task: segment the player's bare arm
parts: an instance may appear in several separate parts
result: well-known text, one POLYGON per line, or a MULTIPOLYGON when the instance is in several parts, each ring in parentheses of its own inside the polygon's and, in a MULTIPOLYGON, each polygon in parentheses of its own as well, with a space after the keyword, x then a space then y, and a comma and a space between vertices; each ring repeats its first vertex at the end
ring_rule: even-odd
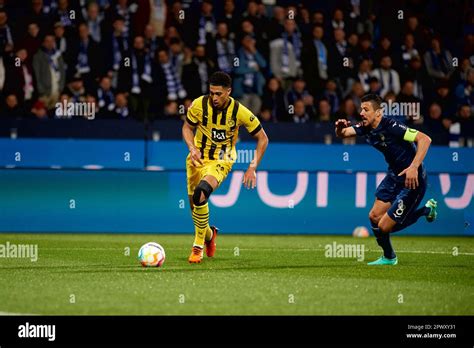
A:
POLYGON ((202 165, 203 163, 201 159, 201 154, 200 150, 195 147, 194 142, 194 131, 195 127, 185 121, 182 128, 182 135, 185 142, 188 147, 190 154, 191 160, 194 166, 197 166, 198 164, 202 165))
POLYGON ((345 119, 338 119, 335 123, 335 132, 337 137, 341 138, 345 138, 357 136, 355 131, 351 125, 351 122, 345 119))
POLYGON ((431 138, 422 132, 418 131, 414 140, 417 144, 417 149, 416 154, 410 166, 401 172, 400 171, 399 176, 405 175, 405 186, 410 189, 415 189, 419 186, 418 179, 418 168, 422 163, 427 153, 431 143, 431 138))
POLYGON ((256 151, 255 152, 256 156, 251 162, 247 170, 244 175, 243 182, 244 186, 248 189, 250 188, 254 189, 256 186, 256 170, 262 159, 268 145, 268 138, 263 128, 254 135, 254 137, 257 141, 256 151))

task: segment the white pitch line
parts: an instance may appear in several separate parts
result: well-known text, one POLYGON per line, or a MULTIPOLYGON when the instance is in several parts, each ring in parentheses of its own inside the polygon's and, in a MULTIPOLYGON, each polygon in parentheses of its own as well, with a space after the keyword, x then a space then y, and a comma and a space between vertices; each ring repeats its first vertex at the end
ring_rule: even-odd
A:
POLYGON ((0 311, 0 316, 36 316, 39 314, 23 313, 7 312, 0 311))
MULTIPOLYGON (((396 250, 396 252, 404 253, 427 254, 448 254, 452 255, 454 253, 451 251, 433 251, 411 250, 396 250)), ((60 248, 41 248, 41 250, 87 250, 91 251, 104 250, 122 250, 115 248, 70 248, 66 247, 64 248, 58 247, 60 248)), ((284 250, 300 252, 319 251, 324 251, 327 249, 321 248, 287 248, 284 250)), ((239 250, 244 251, 275 251, 282 250, 279 248, 253 248, 249 249, 245 248, 239 248, 239 250)), ((457 256, 458 255, 474 256, 474 252, 457 252, 457 256)), ((234 251, 234 248, 221 248, 218 250, 225 251, 234 251)), ((183 250, 183 248, 166 248, 166 250, 183 250)), ((366 249, 365 251, 370 252, 378 252, 379 250, 366 249)))

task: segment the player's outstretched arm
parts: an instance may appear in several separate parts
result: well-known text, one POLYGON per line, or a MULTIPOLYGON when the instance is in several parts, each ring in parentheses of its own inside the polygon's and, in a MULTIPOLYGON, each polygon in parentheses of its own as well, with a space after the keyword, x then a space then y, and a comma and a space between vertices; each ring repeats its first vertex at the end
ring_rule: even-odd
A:
POLYGON ((335 132, 337 137, 342 138, 346 138, 356 136, 356 132, 352 126, 351 127, 351 122, 345 119, 338 119, 335 123, 335 132))
POLYGON ((418 186, 418 168, 422 163, 426 155, 431 143, 431 138, 427 135, 419 131, 408 129, 404 138, 409 141, 415 141, 417 144, 417 151, 415 156, 412 162, 408 168, 399 173, 399 176, 405 175, 405 185, 407 188, 414 189, 418 186), (410 139, 411 134, 415 134, 414 139, 410 139))
POLYGON ((256 170, 262 159, 268 145, 269 140, 263 128, 254 135, 257 140, 257 144, 255 154, 255 156, 251 162, 245 174, 244 173, 243 183, 246 188, 252 188, 252 189, 256 187, 256 170))
POLYGON ((186 121, 185 120, 182 129, 182 134, 184 141, 188 147, 189 150, 191 155, 191 160, 194 166, 197 166, 197 164, 203 164, 201 158, 201 152, 195 147, 194 142, 194 129, 195 127, 190 124, 186 121))

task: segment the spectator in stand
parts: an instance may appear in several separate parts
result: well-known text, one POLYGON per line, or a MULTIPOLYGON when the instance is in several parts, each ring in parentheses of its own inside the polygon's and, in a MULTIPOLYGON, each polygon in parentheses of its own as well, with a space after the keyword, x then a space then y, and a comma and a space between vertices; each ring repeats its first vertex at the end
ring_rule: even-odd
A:
POLYGON ((353 101, 355 105, 357 110, 359 110, 361 106, 361 102, 360 100, 366 92, 364 90, 361 83, 356 81, 352 85, 351 91, 348 95, 353 101))
POLYGON ((374 58, 375 54, 370 35, 368 34, 362 34, 359 39, 360 44, 358 61, 360 61, 363 59, 367 59, 371 61, 372 62, 374 62, 374 58))
POLYGON ((424 117, 423 123, 427 130, 427 134, 428 134, 432 137, 434 144, 439 145, 448 145, 448 130, 451 123, 450 119, 443 119, 442 114, 442 109, 438 103, 432 103, 428 109, 428 117, 424 117))
POLYGON ((378 78, 373 76, 369 79, 369 89, 368 93, 370 94, 374 94, 381 95, 381 86, 378 78))
POLYGON ((337 83, 333 80, 331 79, 326 82, 326 87, 323 93, 323 97, 329 101, 331 108, 331 110, 338 110, 340 106, 341 100, 341 96, 337 88, 337 83))
POLYGON ((286 105, 288 111, 295 104, 296 100, 301 100, 304 102, 306 109, 306 113, 311 116, 314 114, 313 106, 314 100, 313 96, 309 92, 306 88, 306 84, 305 80, 301 78, 297 78, 293 83, 292 87, 288 91, 285 96, 286 105))
POLYGON ((308 83, 308 89, 313 96, 320 95, 328 78, 328 49, 322 40, 324 35, 324 31, 322 25, 315 25, 312 30, 312 37, 310 40, 306 40, 303 46, 302 59, 303 77, 308 83))
POLYGON ((129 44, 125 26, 125 19, 120 16, 116 16, 113 21, 113 30, 109 40, 106 41, 105 46, 106 47, 105 51, 109 53, 112 57, 108 60, 108 64, 107 68, 108 74, 112 79, 112 85, 116 88, 120 88, 120 84, 122 84, 125 82, 119 81, 120 76, 119 76, 125 67, 123 63, 124 63, 124 59, 129 53, 129 44))
POLYGON ((434 98, 434 101, 441 106, 442 110, 442 116, 445 118, 452 118, 456 111, 455 101, 452 94, 450 92, 450 87, 448 82, 440 82, 436 88, 436 94, 434 98))
POLYGON ((112 114, 114 118, 122 119, 126 118, 130 118, 133 116, 130 109, 129 110, 128 103, 127 94, 125 93, 118 93, 115 98, 115 108, 112 114))
POLYGON ((288 112, 284 101, 285 95, 279 80, 274 77, 270 78, 265 89, 263 93, 262 104, 261 119, 266 122, 278 122, 289 121, 288 112))
POLYGON ((31 116, 36 119, 47 119, 49 118, 48 114, 48 110, 46 109, 45 105, 42 101, 38 100, 33 104, 33 105, 30 111, 31 112, 31 116))
POLYGON ((268 26, 266 32, 270 41, 280 38, 284 31, 285 30, 284 25, 286 16, 286 12, 284 8, 280 6, 275 6, 273 9, 273 16, 269 21, 268 26))
POLYGON ((235 5, 234 0, 225 0, 224 3, 224 12, 221 21, 225 22, 229 31, 229 39, 236 40, 237 37, 236 32, 240 25, 241 19, 239 15, 235 9, 235 5))
POLYGON ((99 5, 95 2, 90 2, 87 6, 87 11, 84 17, 89 30, 90 35, 94 41, 100 43, 102 40, 102 22, 104 18, 103 13, 100 12, 99 5))
POLYGON ((16 56, 11 56, 5 57, 4 61, 6 69, 4 86, 5 86, 4 92, 13 94, 18 98, 19 103, 23 105, 25 109, 29 109, 34 99, 36 99, 36 94, 34 76, 32 67, 28 62, 28 57, 26 49, 20 49, 16 52, 16 56))
POLYGON ((255 34, 255 37, 257 41, 257 46, 261 50, 266 50, 261 54, 265 57, 267 56, 268 46, 268 42, 265 36, 265 32, 267 24, 267 18, 260 12, 258 4, 256 0, 248 0, 247 3, 246 11, 244 12, 242 17, 246 20, 251 22, 253 26, 255 34))
POLYGON ((213 61, 209 58, 206 52, 205 46, 199 45, 195 49, 193 61, 197 68, 200 84, 201 82, 201 94, 205 94, 208 93, 208 82, 209 78, 215 70, 215 66, 213 61))
POLYGON ((30 23, 36 23, 40 32, 44 34, 50 30, 53 23, 53 19, 50 12, 44 7, 43 0, 31 0, 31 7, 26 10, 26 14, 22 20, 24 19, 23 24, 19 25, 23 28, 27 28, 30 23))
POLYGON ((467 105, 471 107, 471 111, 474 115, 474 68, 469 68, 466 74, 466 80, 462 81, 456 86, 455 91, 456 101, 457 105, 467 105))
POLYGON ((353 124, 357 123, 359 120, 359 114, 355 104, 352 98, 348 97, 346 97, 342 103, 339 109, 336 113, 336 119, 344 119, 348 120, 353 124))
POLYGON ((470 105, 461 105, 458 110, 457 120, 460 124, 461 128, 461 136, 464 140, 464 146, 470 145, 472 148, 474 139, 474 119, 471 107, 470 105), (466 140, 471 143, 466 145, 466 140))
POLYGON ((427 96, 432 93, 428 87, 430 82, 427 74, 424 68, 423 69, 421 58, 418 56, 413 56, 410 61, 409 66, 403 73, 403 80, 412 80, 414 85, 414 96, 422 100, 423 100, 425 95, 427 96))
POLYGON ((249 34, 242 39, 242 46, 238 52, 239 65, 234 70, 235 77, 233 83, 233 96, 238 99, 252 111, 256 115, 260 113, 261 105, 261 101, 260 97, 263 92, 263 88, 265 84, 265 79, 261 71, 266 68, 267 64, 261 54, 257 51, 254 37, 253 39, 249 34))
POLYGON ((271 70, 275 77, 279 78, 282 82, 283 87, 287 88, 293 78, 297 77, 299 73, 300 63, 300 55, 302 46, 295 20, 291 19, 285 19, 285 29, 281 37, 270 42, 270 62, 271 70))
POLYGON ((73 38, 65 38, 65 28, 61 22, 56 22, 54 25, 54 31, 56 47, 61 54, 64 60, 66 67, 68 76, 71 76, 75 74, 75 65, 77 57, 77 47, 74 47, 75 41, 73 38), (73 55, 76 54, 76 56, 73 55))
POLYGON ((318 114, 317 118, 319 122, 334 122, 335 118, 333 117, 330 104, 328 100, 323 98, 319 101, 318 106, 318 114))
POLYGON ((419 53, 415 46, 415 39, 413 35, 414 34, 408 33, 406 35, 405 33, 404 43, 401 47, 401 59, 402 65, 401 63, 402 68, 407 69, 412 59, 419 56, 419 53))
POLYGON ((49 34, 44 37, 42 47, 35 55, 33 59, 33 68, 35 75, 39 97, 45 104, 48 109, 52 109, 58 100, 60 94, 65 86, 66 74, 65 65, 60 51, 56 50, 54 36, 49 34))
POLYGON ((228 28, 226 22, 220 22, 217 27, 217 32, 214 49, 212 55, 214 59, 216 65, 219 70, 231 74, 234 66, 234 62, 236 55, 236 49, 235 45, 234 40, 230 38, 228 28))
POLYGON ((167 50, 163 48, 158 51, 157 56, 158 61, 157 68, 157 76, 153 80, 158 83, 157 89, 162 91, 166 91, 166 102, 173 101, 177 101, 186 98, 187 94, 177 73, 169 58, 169 54, 167 50))
POLYGON ((359 65, 358 71, 356 76, 356 80, 360 83, 363 89, 366 94, 370 89, 369 85, 369 81, 372 74, 371 67, 371 61, 368 59, 363 58, 365 59, 362 59, 359 65))
POLYGON ((111 114, 115 109, 115 100, 114 91, 113 91, 110 77, 106 76, 101 77, 99 85, 96 92, 98 104, 98 109, 99 107, 98 113, 100 118, 107 118, 111 116, 111 114))
MULTIPOLYGON (((174 69, 177 73, 180 80, 182 80, 182 72, 184 56, 182 43, 180 39, 174 38, 170 41, 169 50, 169 54, 170 60, 174 68, 174 69)), ((152 57, 154 56, 149 55, 152 57)))
POLYGON ((433 37, 431 40, 431 47, 424 55, 424 61, 429 75, 432 79, 434 83, 438 83, 441 81, 447 81, 454 72, 454 68, 452 65, 453 59, 451 54, 448 50, 442 49, 440 39, 437 37, 433 37))
POLYGON ((12 119, 21 118, 26 116, 25 111, 22 104, 19 103, 18 100, 17 96, 14 94, 8 94, 5 99, 5 104, 2 109, 1 112, 1 119, 11 118, 12 119))
POLYGON ((292 115, 292 119, 294 123, 307 123, 311 121, 311 116, 307 113, 305 104, 303 100, 299 99, 295 101, 294 106, 294 114, 292 115))
POLYGON ((213 14, 213 4, 212 0, 203 0, 201 7, 201 12, 200 16, 198 20, 197 33, 198 35, 197 40, 197 44, 205 46, 209 44, 214 41, 214 37, 216 30, 217 26, 215 17, 213 14))
POLYGON ((84 82, 86 89, 91 90, 96 89, 96 80, 103 71, 102 64, 103 59, 102 58, 103 54, 99 45, 89 34, 89 29, 86 23, 82 23, 78 25, 78 38, 77 45, 75 48, 74 74, 80 74, 84 82))
POLYGON ((41 46, 42 40, 41 42, 40 31, 38 24, 33 22, 28 24, 28 28, 27 33, 20 45, 20 47, 26 49, 27 53, 27 62, 31 66, 33 57, 37 53, 41 46))
POLYGON ((392 60, 392 66, 395 70, 399 68, 399 64, 398 60, 399 52, 396 52, 392 46, 392 42, 388 36, 383 36, 381 39, 374 58, 376 63, 377 63, 381 62, 382 58, 386 56, 390 56, 392 60))
POLYGON ((373 70, 372 76, 376 77, 381 85, 381 89, 380 94, 383 98, 390 90, 396 94, 400 93, 400 81, 398 72, 392 69, 392 61, 390 56, 386 55, 381 58, 380 63, 380 68, 373 70))
POLYGON ((64 93, 68 95, 70 103, 71 102, 76 103, 81 102, 85 102, 86 97, 87 93, 85 88, 84 86, 84 82, 79 73, 72 78, 72 79, 67 85, 65 90, 64 93))
POLYGON ((14 49, 14 35, 11 27, 8 22, 8 18, 7 13, 4 9, 0 9, 0 56, 12 53, 14 49))
POLYGON ((337 83, 340 86, 344 89, 347 87, 347 81, 351 74, 351 68, 346 61, 350 53, 348 50, 348 44, 345 38, 345 34, 344 30, 340 28, 336 28, 333 33, 334 35, 334 43, 331 45, 329 45, 329 74, 337 83))
MULTIPOLYGON (((147 25, 145 28, 144 33, 145 45, 147 53, 152 57, 152 58, 156 56, 156 54, 157 50, 164 47, 165 45, 163 38, 159 38, 156 34, 154 27, 151 25, 147 25)), ((177 42, 182 42, 178 40, 177 40, 177 42)))

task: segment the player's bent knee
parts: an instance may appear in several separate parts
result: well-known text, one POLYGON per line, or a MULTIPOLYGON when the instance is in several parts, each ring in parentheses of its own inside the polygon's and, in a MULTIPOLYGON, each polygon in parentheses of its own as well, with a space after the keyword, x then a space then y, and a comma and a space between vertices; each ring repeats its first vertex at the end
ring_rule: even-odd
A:
POLYGON ((378 227, 380 232, 384 234, 387 234, 391 232, 392 230, 392 226, 389 226, 391 225, 385 223, 379 222, 378 227))
POLYGON ((376 211, 371 210, 369 213, 369 220, 370 220, 372 224, 378 225, 379 222, 381 218, 382 217, 375 212, 376 211))
POLYGON ((193 203, 193 204, 197 206, 204 205, 206 204, 209 197, 213 190, 212 186, 206 181, 202 180, 201 180, 195 189, 192 197, 193 203))

